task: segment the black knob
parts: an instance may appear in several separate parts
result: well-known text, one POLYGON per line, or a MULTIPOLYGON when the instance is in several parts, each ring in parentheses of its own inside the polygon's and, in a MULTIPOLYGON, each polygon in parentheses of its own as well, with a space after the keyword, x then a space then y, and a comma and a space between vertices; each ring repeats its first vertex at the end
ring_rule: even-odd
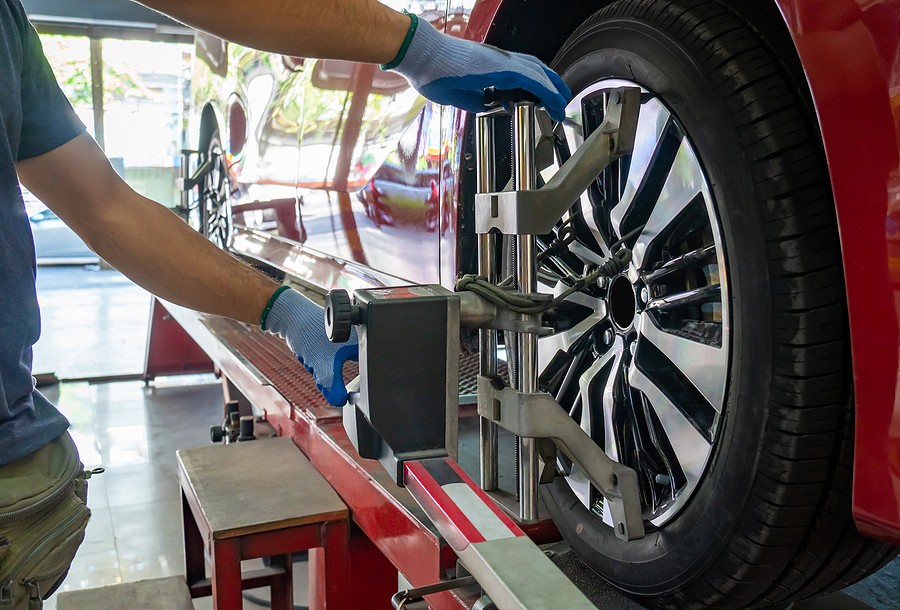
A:
POLYGON ((212 443, 220 443, 224 438, 224 430, 222 426, 211 426, 210 431, 210 438, 212 443))
POLYGON ((326 297, 325 304, 325 328, 328 339, 335 343, 345 343, 350 337, 353 321, 353 309, 348 292, 339 288, 329 292, 326 297))

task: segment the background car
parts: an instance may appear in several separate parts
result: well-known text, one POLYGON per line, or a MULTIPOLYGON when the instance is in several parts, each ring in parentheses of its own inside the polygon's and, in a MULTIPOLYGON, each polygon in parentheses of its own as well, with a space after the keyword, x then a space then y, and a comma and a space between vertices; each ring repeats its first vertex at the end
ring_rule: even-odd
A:
MULTIPOLYGON (((548 177, 604 120, 605 96, 615 86, 641 87, 642 104, 634 153, 603 172, 538 246, 567 246, 540 262, 541 290, 559 293, 603 259, 620 240, 635 254, 628 271, 602 285, 591 283, 570 297, 564 307, 572 327, 540 341, 542 383, 607 453, 638 472, 647 537, 627 544, 616 540, 604 502, 575 464, 560 458, 554 483, 542 486, 542 497, 562 535, 593 570, 646 605, 669 608, 760 607, 787 603, 852 584, 896 557, 900 536, 900 411, 897 394, 900 323, 897 306, 896 224, 889 217, 900 191, 900 2, 777 0, 630 0, 557 3, 550 0, 450 0, 401 3, 448 33, 536 55, 554 66, 574 91, 565 122, 553 126, 555 161, 541 176, 548 177)), ((233 179, 236 206, 294 198, 306 232, 288 231, 245 215, 230 228, 227 244, 233 251, 320 288, 416 283, 453 285, 458 273, 474 272, 476 243, 473 227, 475 176, 472 116, 428 103, 372 65, 289 60, 201 40, 201 48, 218 49, 217 57, 197 64, 194 79, 198 151, 224 133, 224 161, 233 179), (379 168, 408 167, 409 188, 423 172, 440 176, 439 231, 424 222, 398 223, 378 219, 372 208, 379 168)), ((498 185, 510 174, 499 158, 498 185)), ((508 136, 499 133, 495 146, 502 151, 508 136)))
POLYGON ((51 210, 45 208, 28 215, 34 240, 36 256, 39 263, 56 264, 78 264, 97 263, 99 258, 83 241, 80 237, 76 234, 51 210))

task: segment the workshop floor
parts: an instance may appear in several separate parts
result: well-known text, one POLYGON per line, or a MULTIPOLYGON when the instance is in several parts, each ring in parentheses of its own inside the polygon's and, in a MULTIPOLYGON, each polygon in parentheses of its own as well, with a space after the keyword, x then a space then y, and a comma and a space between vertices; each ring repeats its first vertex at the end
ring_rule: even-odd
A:
MULTIPOLYGON (((81 381, 50 386, 43 390, 72 422, 72 432, 86 466, 104 465, 106 473, 90 480, 89 504, 93 512, 86 539, 61 590, 69 590, 183 574, 180 503, 174 452, 178 449, 208 445, 208 426, 221 423, 223 398, 220 384, 211 375, 160 379, 147 388, 139 381, 92 384, 81 381)), ((113 271, 58 267, 39 270, 38 289, 43 311, 44 331, 35 353, 35 372, 54 372, 62 378, 135 374, 142 370, 149 302, 147 294, 113 271)), ((853 597, 879 610, 900 609, 900 560, 895 560, 880 572, 847 590, 853 597)), ((838 610, 866 607, 843 595, 802 605, 804 609, 832 608, 838 610)), ((295 565, 295 604, 306 604, 307 589, 305 564, 295 565)), ((639 607, 606 590, 590 596, 606 607, 639 607)), ((195 601, 195 609, 211 609, 210 598, 195 601)), ((577 566, 566 573, 574 574, 587 568, 577 566)), ((265 607, 246 601, 246 609, 265 607)), ((54 597, 44 607, 55 610, 54 597)))

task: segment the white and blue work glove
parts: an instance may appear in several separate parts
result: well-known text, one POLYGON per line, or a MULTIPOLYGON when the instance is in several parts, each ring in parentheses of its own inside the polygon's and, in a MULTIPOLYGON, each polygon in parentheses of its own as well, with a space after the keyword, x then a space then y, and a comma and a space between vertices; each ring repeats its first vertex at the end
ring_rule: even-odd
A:
POLYGON ((260 327, 284 338, 299 361, 314 377, 317 387, 332 406, 343 406, 347 400, 347 393, 342 373, 343 364, 348 360, 358 360, 359 347, 355 328, 351 334, 349 341, 343 344, 330 343, 325 333, 324 318, 324 308, 287 286, 282 286, 272 295, 261 317, 260 327))
POLYGON ((419 93, 430 100, 442 104, 451 105, 472 112, 485 111, 484 90, 490 86, 498 90, 524 89, 537 97, 554 120, 561 121, 565 115, 565 107, 572 96, 568 87, 556 73, 535 57, 506 51, 487 45, 455 38, 437 31, 428 23, 410 14, 411 26, 397 55, 391 63, 380 66, 385 70, 392 70, 402 74, 419 93))

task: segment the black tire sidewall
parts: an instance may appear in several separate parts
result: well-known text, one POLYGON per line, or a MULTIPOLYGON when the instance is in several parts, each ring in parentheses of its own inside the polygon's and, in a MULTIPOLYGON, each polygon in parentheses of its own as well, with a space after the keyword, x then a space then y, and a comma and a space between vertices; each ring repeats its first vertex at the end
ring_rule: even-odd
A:
POLYGON ((589 565, 616 585, 635 595, 659 595, 676 591, 705 573, 731 540, 747 504, 764 436, 772 363, 771 286, 766 258, 766 247, 759 201, 734 121, 721 96, 698 61, 690 55, 683 44, 658 27, 629 17, 611 17, 581 29, 566 43, 552 64, 575 93, 604 78, 624 79, 638 83, 659 97, 678 118, 704 167, 717 210, 725 251, 729 302, 731 359, 724 413, 706 473, 685 508, 659 530, 649 532, 643 540, 625 543, 617 539, 612 531, 578 501, 564 479, 559 478, 543 490, 544 498, 563 536, 589 565))

